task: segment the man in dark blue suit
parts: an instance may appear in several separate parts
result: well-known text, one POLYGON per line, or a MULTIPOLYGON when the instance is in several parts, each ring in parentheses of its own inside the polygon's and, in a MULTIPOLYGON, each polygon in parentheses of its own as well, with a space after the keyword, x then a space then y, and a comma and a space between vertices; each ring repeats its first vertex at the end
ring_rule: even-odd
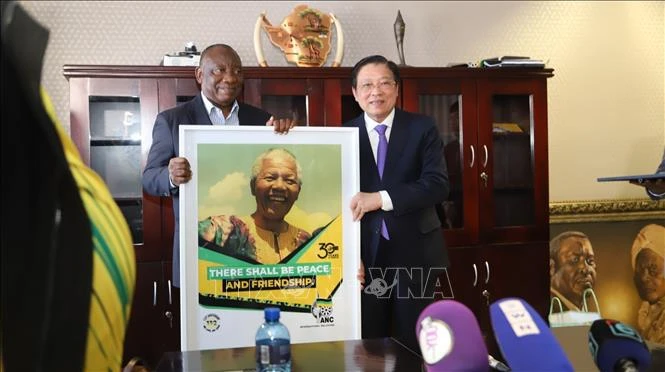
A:
POLYGON ((173 196, 175 226, 173 250, 173 285, 180 288, 179 257, 179 205, 178 186, 191 180, 192 175, 190 165, 187 159, 179 156, 179 124, 225 125, 273 125, 276 132, 285 133, 295 124, 291 119, 275 119, 268 113, 258 108, 238 102, 237 98, 243 86, 243 76, 241 59, 234 49, 224 44, 215 44, 208 47, 202 52, 199 66, 195 70, 195 77, 201 88, 201 93, 188 102, 158 114, 153 129, 153 142, 149 152, 142 179, 144 191, 157 196, 173 196))
POLYGON ((358 62, 352 70, 352 91, 364 114, 343 125, 359 128, 360 168, 360 192, 352 198, 350 205, 355 220, 361 220, 361 254, 365 284, 361 299, 363 338, 394 337, 416 352, 419 350, 415 335, 415 324, 421 311, 433 301, 438 277, 449 263, 440 223, 435 206, 445 200, 449 192, 449 184, 443 153, 443 144, 433 120, 426 116, 396 109, 400 80, 398 65, 382 56, 369 56, 358 62))

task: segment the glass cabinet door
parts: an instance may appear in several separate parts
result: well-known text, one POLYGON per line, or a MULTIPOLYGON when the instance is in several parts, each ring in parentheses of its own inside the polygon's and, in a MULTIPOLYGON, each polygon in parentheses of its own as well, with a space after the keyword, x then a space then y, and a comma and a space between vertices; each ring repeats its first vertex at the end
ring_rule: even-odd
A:
POLYGON ((187 102, 194 98, 195 96, 200 94, 200 89, 192 73, 192 77, 187 77, 169 78, 159 79, 158 83, 159 93, 159 112, 161 112, 176 106, 187 102))
POLYGON ((352 95, 351 84, 351 68, 300 68, 282 67, 270 69, 270 75, 265 68, 246 68, 244 74, 243 101, 263 109, 280 118, 289 118, 296 119, 299 126, 340 126, 344 123, 360 115, 362 111, 352 95), (305 70, 308 77, 296 78, 296 76, 302 76, 305 70))
POLYGON ((485 177, 487 170, 481 174, 481 182, 485 183, 487 179, 492 178, 493 199, 495 204, 494 213, 494 226, 501 227, 509 226, 530 225, 534 224, 534 182, 532 165, 531 136, 533 129, 533 119, 531 113, 531 95, 497 95, 492 96, 492 110, 493 114, 492 127, 492 150, 493 169, 489 177, 485 177))
POLYGON ((324 126, 323 97, 323 81, 318 79, 253 79, 245 77, 244 86, 244 102, 261 108, 270 113, 276 118, 290 118, 295 120, 299 126, 324 126))
POLYGON ((143 243, 142 202, 141 164, 141 134, 140 105, 138 97, 89 96, 90 124, 90 167, 94 170, 103 178, 111 193, 126 219, 131 231, 134 244, 143 243))
POLYGON ((158 224, 145 224, 144 221, 155 221, 150 217, 159 213, 158 206, 154 206, 144 196, 142 186, 142 172, 151 140, 151 130, 157 111, 157 81, 146 79, 82 78, 71 78, 70 82, 71 92, 71 134, 81 154, 83 161, 87 164, 103 179, 125 218, 130 229, 138 260, 158 259, 160 254, 161 228, 158 224), (152 96, 152 99, 142 99, 146 96, 152 96))
POLYGON ((340 126, 364 113, 353 95, 351 82, 348 77, 341 77, 339 78, 333 78, 324 80, 325 117, 324 122, 324 126, 340 126))
POLYGON ((547 130, 545 88, 544 81, 528 80, 506 82, 496 79, 479 83, 479 118, 481 130, 479 137, 479 145, 481 149, 479 181, 481 193, 481 204, 482 228, 488 232, 488 238, 500 241, 517 241, 542 238, 547 240, 542 227, 547 225, 547 214, 542 212, 547 210, 548 201, 547 168, 547 130))
POLYGON ((437 207, 449 246, 467 245, 476 241, 478 224, 473 221, 478 217, 474 211, 477 207, 477 185, 472 173, 477 166, 477 156, 475 147, 477 131, 475 107, 475 93, 472 85, 451 79, 402 79, 402 106, 407 111, 421 113, 433 117, 444 145, 443 159, 447 167, 450 186, 450 192, 447 200, 437 207))

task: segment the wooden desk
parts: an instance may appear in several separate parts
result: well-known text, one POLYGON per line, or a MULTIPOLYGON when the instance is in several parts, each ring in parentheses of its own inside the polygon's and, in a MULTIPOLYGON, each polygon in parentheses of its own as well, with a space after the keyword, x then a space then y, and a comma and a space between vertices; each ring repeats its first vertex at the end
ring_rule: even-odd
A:
MULTIPOLYGON (((422 359, 415 353, 391 338, 379 339, 325 342, 291 345, 292 359, 292 371, 398 371, 413 372, 424 371, 422 359)), ((254 371, 256 367, 255 352, 254 346, 242 348, 165 353, 157 367, 156 371, 199 371, 203 372, 222 371, 241 371, 245 370, 254 371)))
MULTIPOLYGON (((424 371, 422 357, 391 338, 380 339, 294 344, 292 346, 292 371, 402 371, 413 372, 424 371)), ((198 371, 202 372, 221 371, 254 371, 256 367, 254 347, 182 352, 166 352, 157 367, 157 371, 198 371)), ((553 332, 576 371, 599 371, 594 363, 588 348, 588 326, 553 328, 553 332)), ((648 372, 665 371, 665 348, 661 345, 649 344, 652 354, 652 364, 648 372)), ((501 358, 500 354, 494 357, 501 358)))

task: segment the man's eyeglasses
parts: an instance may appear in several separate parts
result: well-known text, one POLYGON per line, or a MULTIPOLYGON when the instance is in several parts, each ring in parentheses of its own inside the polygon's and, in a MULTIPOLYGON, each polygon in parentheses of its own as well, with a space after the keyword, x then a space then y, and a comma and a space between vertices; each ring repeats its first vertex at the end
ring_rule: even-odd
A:
POLYGON ((358 88, 360 92, 366 93, 370 92, 377 88, 381 91, 386 91, 394 87, 397 83, 393 80, 384 80, 374 83, 370 82, 366 82, 359 84, 358 88))

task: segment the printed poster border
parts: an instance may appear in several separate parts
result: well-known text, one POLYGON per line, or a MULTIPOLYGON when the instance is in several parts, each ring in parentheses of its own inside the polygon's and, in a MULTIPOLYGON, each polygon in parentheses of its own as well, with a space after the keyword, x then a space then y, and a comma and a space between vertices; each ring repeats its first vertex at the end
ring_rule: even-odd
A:
MULTIPOLYGON (((335 289, 335 295, 342 299, 334 302, 335 326, 318 329, 309 324, 298 326, 293 322, 313 321, 312 314, 282 312, 282 320, 288 325, 293 343, 360 339, 360 285, 356 277, 360 262, 360 226, 358 222, 354 222, 348 204, 352 196, 359 191, 359 153, 357 128, 333 128, 299 127, 293 129, 286 135, 276 134, 270 127, 258 126, 228 127, 204 125, 179 125, 180 155, 188 159, 192 168, 192 181, 179 187, 180 199, 180 218, 181 328, 181 351, 253 346, 254 335, 263 318, 263 312, 256 309, 237 308, 221 313, 200 304, 199 285, 200 265, 198 230, 200 200, 199 185, 201 175, 198 171, 199 161, 197 153, 199 145, 213 144, 235 149, 261 147, 312 148, 339 148, 341 171, 340 195, 330 195, 341 201, 340 212, 342 235, 342 278, 340 288, 335 289), (228 340, 228 337, 237 337, 237 340, 228 340), (222 332, 230 327, 231 331, 222 332)), ((308 180, 302 187, 312 186, 312 181, 308 180)), ((315 160, 298 158, 299 162, 315 160)))

